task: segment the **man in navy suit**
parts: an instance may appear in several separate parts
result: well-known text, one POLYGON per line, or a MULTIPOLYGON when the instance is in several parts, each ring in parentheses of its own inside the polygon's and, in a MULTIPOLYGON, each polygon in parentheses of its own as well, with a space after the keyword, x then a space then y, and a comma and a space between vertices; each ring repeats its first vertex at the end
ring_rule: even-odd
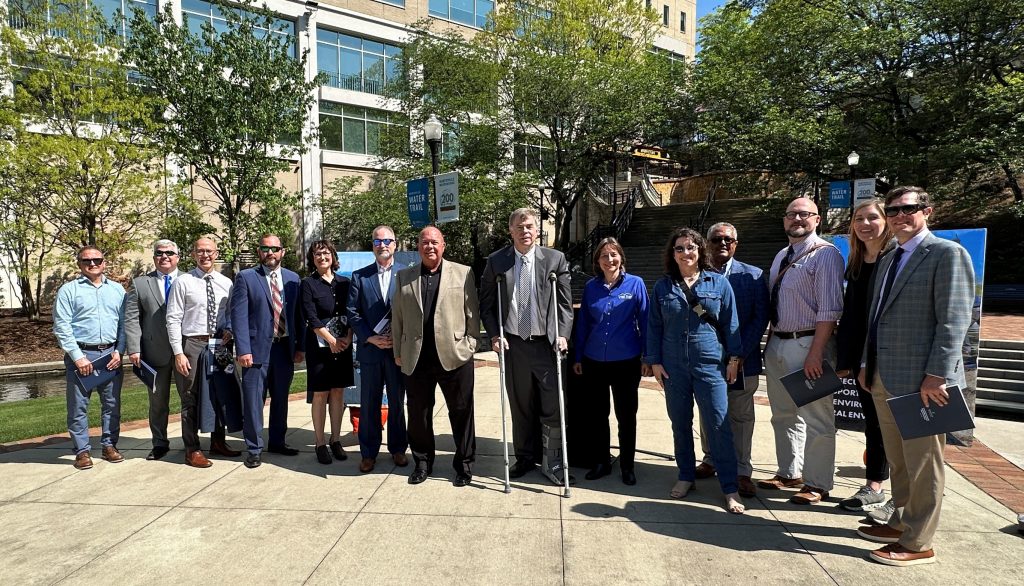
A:
POLYGON ((299 452, 285 444, 289 388, 294 374, 294 362, 302 359, 301 353, 295 352, 295 325, 289 317, 294 315, 301 280, 296 273, 279 266, 285 251, 278 236, 266 233, 260 240, 258 250, 261 266, 238 272, 230 296, 230 311, 233 334, 236 342, 237 362, 242 369, 242 386, 244 419, 243 434, 249 455, 245 461, 246 467, 255 468, 261 464, 261 454, 264 449, 263 436, 263 407, 268 390, 271 399, 269 440, 266 448, 269 452, 292 456, 299 452))
POLYGON ((402 467, 409 463, 405 453, 408 443, 404 411, 405 389, 400 369, 394 359, 390 320, 392 300, 396 289, 395 282, 398 270, 394 266, 394 255, 397 245, 393 230, 387 226, 378 226, 372 233, 373 253, 377 261, 352 273, 347 310, 350 324, 358 340, 356 358, 360 367, 360 411, 359 440, 362 459, 359 468, 362 473, 373 471, 382 441, 381 406, 385 385, 388 399, 388 449, 396 465, 402 467))
MULTIPOLYGON (((728 223, 721 222, 713 225, 708 232, 708 244, 712 263, 718 271, 725 275, 734 291, 740 327, 743 350, 743 389, 728 388, 728 413, 733 433, 738 467, 738 493, 747 499, 756 496, 756 488, 751 479, 752 469, 751 460, 752 438, 755 420, 753 396, 758 387, 759 376, 762 371, 761 339, 769 321, 769 292, 765 275, 761 269, 734 259, 738 243, 738 234, 734 226, 728 223)), ((708 478, 715 474, 701 419, 701 444, 704 454, 702 463, 696 467, 696 478, 708 478)))

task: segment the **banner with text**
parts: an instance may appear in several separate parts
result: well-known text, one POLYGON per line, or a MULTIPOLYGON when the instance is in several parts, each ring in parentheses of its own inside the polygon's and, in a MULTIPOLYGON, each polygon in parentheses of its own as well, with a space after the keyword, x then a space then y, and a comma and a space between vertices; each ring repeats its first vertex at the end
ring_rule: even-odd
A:
POLYGON ((415 228, 422 228, 430 224, 429 194, 429 179, 425 177, 407 180, 408 213, 411 225, 415 228))
POLYGON ((438 213, 436 215, 438 224, 459 220, 459 207, 458 174, 456 171, 434 176, 435 198, 438 213))

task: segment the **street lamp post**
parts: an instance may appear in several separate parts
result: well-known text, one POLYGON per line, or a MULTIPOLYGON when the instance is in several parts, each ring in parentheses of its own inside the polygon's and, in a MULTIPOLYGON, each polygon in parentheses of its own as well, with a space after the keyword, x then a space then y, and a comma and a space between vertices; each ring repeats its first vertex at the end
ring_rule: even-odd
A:
MULTIPOLYGON (((423 131, 425 139, 430 149, 431 155, 431 161, 432 175, 435 176, 439 174, 439 159, 443 128, 440 122, 435 115, 431 114, 423 126, 423 131)), ((428 202, 431 216, 435 216, 436 201, 437 201, 436 187, 432 176, 430 183, 431 185, 429 189, 433 195, 434 201, 433 205, 428 202)))
POLYGON ((856 151, 852 151, 848 156, 847 160, 850 171, 850 183, 851 187, 850 198, 851 223, 855 204, 855 167, 859 164, 860 156, 856 151))

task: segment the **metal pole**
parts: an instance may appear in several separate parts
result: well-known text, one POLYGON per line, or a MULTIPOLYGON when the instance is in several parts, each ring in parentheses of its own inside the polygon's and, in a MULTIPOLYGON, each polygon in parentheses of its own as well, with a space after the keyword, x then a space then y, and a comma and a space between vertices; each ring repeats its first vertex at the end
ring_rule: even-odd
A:
POLYGON ((499 333, 499 392, 501 400, 502 434, 502 442, 504 454, 505 481, 504 488, 504 493, 509 494, 511 490, 510 483, 510 469, 506 427, 506 385, 505 346, 504 330, 502 316, 502 298, 505 287, 505 274, 496 274, 499 333))
POLYGON ((564 396, 564 387, 562 371, 562 354, 561 349, 557 347, 559 335, 558 326, 558 311, 557 278, 556 272, 552 271, 548 277, 552 287, 552 304, 555 314, 555 343, 556 373, 558 385, 558 393, 561 435, 564 490, 563 497, 570 498, 570 475, 567 454, 567 444, 564 396))

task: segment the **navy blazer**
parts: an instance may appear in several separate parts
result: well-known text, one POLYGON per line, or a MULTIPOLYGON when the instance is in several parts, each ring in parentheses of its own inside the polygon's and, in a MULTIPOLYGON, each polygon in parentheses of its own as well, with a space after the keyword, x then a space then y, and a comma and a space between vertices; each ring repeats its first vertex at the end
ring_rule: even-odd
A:
POLYGON ((742 343, 743 369, 743 376, 753 376, 762 373, 761 340, 769 322, 769 290, 767 284, 767 276, 760 268, 738 261, 733 257, 728 279, 735 296, 742 343))
MULTIPOLYGON (((235 277, 230 296, 230 315, 237 356, 252 354, 254 366, 265 364, 269 359, 274 336, 273 311, 270 289, 265 269, 262 265, 257 267, 243 270, 235 277)), ((282 267, 280 271, 283 283, 283 306, 282 315, 287 324, 289 357, 294 354, 296 340, 294 318, 298 300, 300 280, 296 273, 282 267)))
POLYGON ((349 323, 353 330, 358 342, 357 347, 356 360, 369 363, 377 363, 387 360, 395 360, 392 350, 383 350, 365 341, 375 334, 373 328, 386 316, 390 314, 392 301, 396 287, 397 273, 402 269, 396 264, 392 263, 391 278, 387 299, 383 297, 378 278, 377 263, 375 262, 353 272, 349 289, 347 308, 349 323))

